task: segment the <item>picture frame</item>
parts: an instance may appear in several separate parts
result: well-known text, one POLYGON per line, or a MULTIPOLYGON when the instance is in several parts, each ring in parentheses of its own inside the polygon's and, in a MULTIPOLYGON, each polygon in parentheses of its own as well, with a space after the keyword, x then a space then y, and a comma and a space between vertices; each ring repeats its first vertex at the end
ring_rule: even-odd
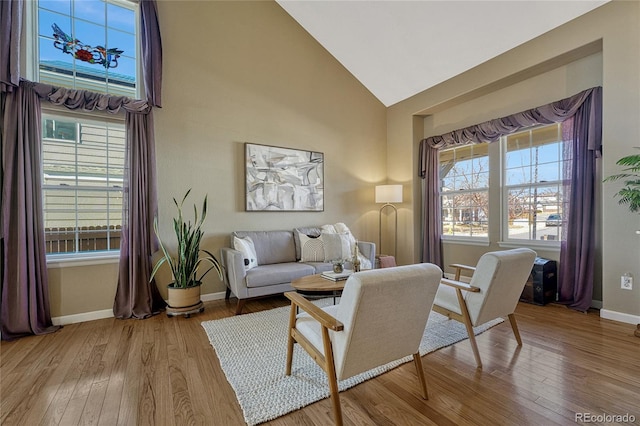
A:
POLYGON ((245 142, 246 211, 319 212, 324 211, 324 154, 320 152, 257 144, 245 142))

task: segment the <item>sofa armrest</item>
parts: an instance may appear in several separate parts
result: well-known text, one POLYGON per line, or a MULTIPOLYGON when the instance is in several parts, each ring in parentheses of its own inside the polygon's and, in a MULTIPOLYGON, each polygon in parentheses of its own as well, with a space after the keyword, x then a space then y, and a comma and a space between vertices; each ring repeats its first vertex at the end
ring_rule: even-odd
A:
POLYGON ((244 264, 244 259, 242 254, 240 251, 227 247, 223 247, 220 249, 221 261, 225 269, 225 284, 238 299, 247 298, 248 294, 245 281, 246 272, 244 264))
POLYGON ((372 242, 358 241, 358 248, 361 254, 371 261, 372 268, 375 268, 376 244, 372 242))

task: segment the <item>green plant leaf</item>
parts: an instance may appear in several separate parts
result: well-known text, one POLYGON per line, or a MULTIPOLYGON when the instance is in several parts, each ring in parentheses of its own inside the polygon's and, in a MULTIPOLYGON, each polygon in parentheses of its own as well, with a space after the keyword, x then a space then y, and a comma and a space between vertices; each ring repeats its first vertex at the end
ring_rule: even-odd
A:
POLYGON ((619 197, 618 203, 621 205, 626 205, 631 212, 640 213, 640 154, 636 154, 634 155, 626 156, 617 161, 616 164, 623 166, 630 166, 623 169, 623 173, 615 174, 604 179, 605 182, 610 181, 615 181, 624 180, 624 187, 613 196, 619 197))

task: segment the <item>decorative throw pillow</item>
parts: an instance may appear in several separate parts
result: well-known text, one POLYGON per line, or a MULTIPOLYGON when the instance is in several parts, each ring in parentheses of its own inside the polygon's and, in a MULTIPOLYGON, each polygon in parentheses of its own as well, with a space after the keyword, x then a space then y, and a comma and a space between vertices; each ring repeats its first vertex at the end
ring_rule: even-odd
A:
POLYGON ((344 234, 322 233, 321 237, 324 243, 324 250, 325 254, 324 261, 329 262, 336 260, 345 259, 350 260, 354 254, 351 251, 351 246, 348 235, 344 234))
POLYGON ((249 270, 257 266, 258 266, 257 257, 255 247, 253 240, 249 237, 240 238, 234 235, 233 245, 235 250, 240 251, 243 255, 245 267, 246 270, 249 270))
POLYGON ((311 237, 306 235, 300 232, 298 236, 299 236, 301 248, 301 262, 324 262, 325 256, 324 243, 322 239, 318 237, 311 237))

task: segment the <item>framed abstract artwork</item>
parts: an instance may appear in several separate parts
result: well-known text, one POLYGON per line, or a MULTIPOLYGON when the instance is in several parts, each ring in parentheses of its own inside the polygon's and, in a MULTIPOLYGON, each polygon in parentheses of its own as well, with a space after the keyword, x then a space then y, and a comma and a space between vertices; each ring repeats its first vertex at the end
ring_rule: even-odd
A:
POLYGON ((249 143, 245 143, 246 206, 246 211, 300 211, 319 212, 324 210, 324 153, 249 143))

